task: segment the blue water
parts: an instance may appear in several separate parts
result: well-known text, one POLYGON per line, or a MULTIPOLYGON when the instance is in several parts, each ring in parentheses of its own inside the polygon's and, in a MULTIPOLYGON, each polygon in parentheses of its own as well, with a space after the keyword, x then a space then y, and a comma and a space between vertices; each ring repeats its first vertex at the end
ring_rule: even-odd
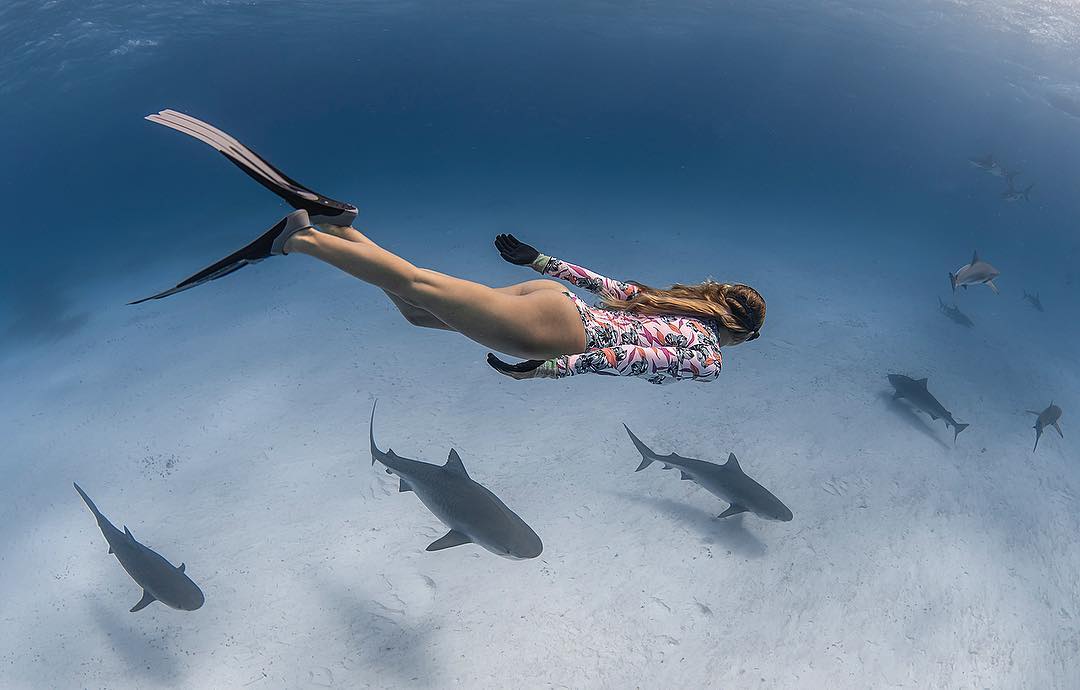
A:
MULTIPOLYGON (((746 622, 760 659, 744 673, 641 655, 651 623, 615 615, 601 630, 530 621, 535 646, 590 630, 601 661, 566 660, 577 672, 530 674, 525 686, 1024 686, 1078 683, 1074 527, 1080 487, 1069 417, 1080 407, 1080 14, 1067 2, 7 2, 0 8, 0 203, 6 248, 0 259, 0 380, 12 472, 3 489, 4 567, 39 568, 32 601, 50 601, 50 583, 71 575, 57 601, 92 598, 95 612, 48 609, 43 602, 0 616, 12 639, 23 635, 34 619, 79 630, 104 607, 124 613, 130 593, 68 482, 90 482, 119 518, 165 500, 139 484, 141 459, 176 454, 193 469, 173 476, 175 492, 226 485, 215 457, 255 456, 294 443, 317 476, 339 460, 353 482, 371 483, 362 455, 367 411, 374 398, 386 401, 387 433, 431 461, 446 452, 448 433, 477 423, 475 456, 465 460, 500 478, 496 456, 508 458, 502 486, 516 488, 552 554, 590 551, 572 576, 597 576, 596 538, 544 515, 547 492, 574 503, 562 513, 583 531, 627 533, 618 505, 709 531, 692 515, 596 498, 610 468, 633 469, 633 452, 599 467, 582 447, 626 444, 619 422, 636 420, 659 449, 721 460, 735 447, 751 445, 749 464, 787 493, 797 521, 766 531, 750 522, 718 568, 721 577, 757 577, 803 602, 845 600, 849 646, 828 652, 804 614, 791 613, 791 599, 760 619, 785 622, 788 637, 746 622), (680 384, 661 391, 639 381, 526 382, 527 391, 499 378, 483 364, 483 350, 444 334, 413 331, 389 310, 380 294, 302 260, 269 263, 158 304, 124 307, 245 243, 288 209, 200 143, 141 120, 170 107, 219 125, 302 182, 361 208, 358 223, 373 238, 421 265, 497 285, 534 277, 503 263, 489 244, 497 232, 513 232, 543 250, 617 277, 659 284, 707 277, 750 282, 770 301, 762 340, 730 352, 723 376, 708 387, 680 384), (983 598, 1008 603, 971 613, 979 588, 926 598, 942 657, 907 635, 885 636, 871 654, 872 605, 900 592, 917 609, 929 584, 903 586, 899 568, 932 575, 943 552, 972 573, 988 567, 949 550, 1000 533, 980 554, 1004 568, 983 598), (885 373, 927 374, 950 408, 973 425, 956 449, 939 423, 901 417, 882 397, 885 373), (947 274, 979 252, 1003 271, 996 297, 982 287, 957 296, 977 325, 969 333, 937 314, 937 297, 950 300, 947 274), (1064 440, 1050 432, 1039 446, 1044 465, 1030 465, 1030 408, 1055 401, 1065 409, 1064 440), (1034 186, 1029 203, 1000 199, 1005 184, 967 160, 990 152, 1034 186), (15 534, 45 534, 62 563, 19 556, 15 534), (904 514, 936 535, 907 550, 895 544, 904 514), (799 583, 808 563, 836 558, 841 573, 799 583), (1037 607, 1008 602, 1013 588, 1045 591, 1037 607), (1022 289, 1041 294, 1047 313, 1038 315, 1021 300, 1022 289), (635 655, 646 666, 623 678, 613 669, 635 655), (852 521, 866 521, 858 540, 840 538, 852 521), (557 460, 533 458, 537 448, 552 443, 557 460), (1024 561, 1016 581, 1000 561, 1024 561), (964 514, 970 535, 942 516, 964 514), (1025 646, 1019 636, 1032 633, 1044 651, 1025 646)), ((116 618, 115 653, 101 653, 90 669, 62 664, 43 686, 236 685, 255 678, 273 687, 326 684, 321 670, 292 674, 253 661, 283 654, 267 642, 263 618, 251 628, 243 659, 229 676, 216 661, 177 660, 135 618, 116 618)), ((423 620, 411 620, 405 637, 434 651, 411 676, 394 657, 346 664, 329 675, 338 686, 511 686, 514 663, 527 663, 508 638, 489 639, 470 599, 462 645, 485 645, 508 660, 488 676, 423 620)), ((723 645, 766 592, 740 589, 738 605, 716 593, 710 626, 682 626, 682 649, 723 645)), ((222 649, 224 612, 199 633, 198 616, 160 610, 168 636, 203 654, 222 649)), ((32 685, 41 649, 5 656, 0 686, 32 685)), ((570 573, 529 584, 535 597, 588 601, 570 573)), ((228 489, 203 506, 205 523, 229 532, 228 489)), ((694 560, 702 539, 676 531, 669 558, 694 560)), ((394 580, 386 550, 363 551, 364 571, 394 580)), ((218 568, 207 609, 243 567, 243 557, 218 568)), ((323 557, 300 550, 298 570, 319 581, 323 557)), ((676 591, 689 592, 704 573, 663 574, 676 591)), ((62 655, 92 654, 94 636, 60 645, 62 655)), ((466 591, 471 559, 445 567, 466 591)), ((317 504, 323 483, 294 496, 296 504, 317 504)), ((663 561, 645 557, 637 571, 664 573, 663 561)), ((391 523, 388 501, 365 515, 391 523)), ((490 582, 506 583, 519 575, 509 565, 490 582)), ((652 478, 655 496, 677 482, 652 478)), ((452 605, 439 624, 454 629, 452 605)))

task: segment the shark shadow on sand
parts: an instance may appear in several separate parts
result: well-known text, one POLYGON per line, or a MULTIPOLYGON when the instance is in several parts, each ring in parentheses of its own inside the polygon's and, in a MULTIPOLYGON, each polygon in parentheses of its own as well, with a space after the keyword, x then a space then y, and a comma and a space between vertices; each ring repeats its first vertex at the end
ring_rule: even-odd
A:
POLYGON ((326 603, 326 613, 338 616, 347 631, 343 644, 349 653, 336 668, 331 669, 335 675, 334 682, 349 687, 359 687, 371 682, 373 674, 385 682, 385 687, 414 686, 431 686, 444 670, 435 665, 432 653, 431 633, 441 626, 429 619, 408 621, 409 613, 390 610, 362 591, 351 590, 339 582, 319 577, 318 591, 326 603), (346 678, 339 680, 336 676, 341 673, 346 674, 346 678))
POLYGON ((744 515, 741 514, 718 520, 714 512, 672 498, 636 494, 629 492, 607 492, 611 495, 634 502, 661 513, 690 526, 698 532, 706 543, 724 546, 733 552, 746 557, 759 558, 765 555, 767 550, 766 544, 744 525, 744 515))
POLYGON ((927 421, 917 413, 913 407, 894 397, 892 393, 884 390, 878 395, 887 404, 890 409, 915 429, 933 440, 945 449, 951 448, 927 421))
POLYGON ((169 686, 184 686, 183 675, 175 654, 169 651, 170 643, 160 635, 161 626, 155 625, 149 629, 153 631, 150 636, 142 630, 144 624, 137 619, 121 615, 98 601, 92 601, 90 614, 97 628, 104 636, 97 650, 104 655, 111 651, 123 664, 127 671, 126 678, 129 682, 141 677, 158 684, 169 686))

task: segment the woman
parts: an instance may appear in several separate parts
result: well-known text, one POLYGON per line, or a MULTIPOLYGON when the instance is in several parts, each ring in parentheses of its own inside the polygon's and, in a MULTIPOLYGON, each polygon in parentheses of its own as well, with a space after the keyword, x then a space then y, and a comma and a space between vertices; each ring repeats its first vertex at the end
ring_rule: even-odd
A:
POLYGON ((511 365, 489 353, 488 364, 511 378, 560 378, 588 372, 640 376, 655 384, 684 379, 712 381, 721 373, 721 348, 756 339, 765 318, 765 301, 749 286, 708 281, 697 285, 676 285, 666 290, 612 280, 546 255, 508 235, 499 235, 494 243, 504 259, 597 293, 603 304, 591 307, 553 280, 533 280, 502 288, 493 288, 416 266, 376 245, 353 227, 295 222, 289 236, 273 238, 281 253, 300 253, 315 257, 382 289, 412 325, 456 331, 494 350, 528 359, 511 365))

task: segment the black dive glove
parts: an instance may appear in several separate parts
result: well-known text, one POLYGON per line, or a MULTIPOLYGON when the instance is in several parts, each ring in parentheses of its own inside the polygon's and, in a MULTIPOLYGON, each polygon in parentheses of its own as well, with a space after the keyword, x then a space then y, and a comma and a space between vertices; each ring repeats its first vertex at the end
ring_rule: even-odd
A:
POLYGON ((545 360, 527 360, 514 364, 509 363, 500 359, 492 353, 489 353, 487 357, 488 364, 501 373, 516 379, 524 379, 536 377, 541 374, 540 368, 545 364, 545 360))
POLYGON ((498 234, 494 242, 503 259, 513 264, 525 266, 533 264, 540 255, 539 251, 533 247, 518 240, 511 234, 498 234))

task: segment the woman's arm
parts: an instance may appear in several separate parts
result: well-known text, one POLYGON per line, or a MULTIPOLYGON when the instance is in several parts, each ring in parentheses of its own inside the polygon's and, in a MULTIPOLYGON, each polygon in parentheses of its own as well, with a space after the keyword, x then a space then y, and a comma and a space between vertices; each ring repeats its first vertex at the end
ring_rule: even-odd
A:
POLYGON ((638 292, 638 287, 632 284, 611 279, 579 266, 555 258, 540 254, 531 265, 535 270, 543 274, 563 280, 577 287, 582 288, 611 299, 627 300, 638 292))
POLYGON ((636 285, 610 279, 581 267, 542 254, 533 247, 518 240, 512 235, 502 234, 496 237, 495 246, 506 261, 518 265, 528 265, 540 273, 564 280, 577 287, 583 288, 607 298, 621 300, 627 300, 639 291, 636 285))

